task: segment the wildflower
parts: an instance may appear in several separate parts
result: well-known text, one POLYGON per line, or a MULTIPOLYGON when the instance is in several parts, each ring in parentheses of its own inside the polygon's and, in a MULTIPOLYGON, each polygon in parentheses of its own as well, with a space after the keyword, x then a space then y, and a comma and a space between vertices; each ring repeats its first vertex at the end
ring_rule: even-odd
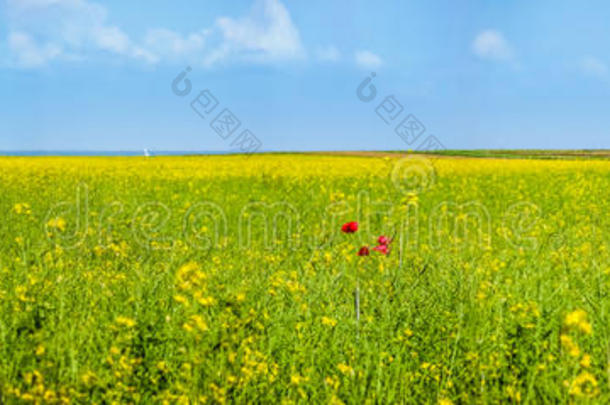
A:
POLYGON ((333 388, 333 389, 337 389, 339 387, 340 383, 338 378, 335 378, 328 376, 324 379, 325 384, 333 388))
POLYGON ((334 396, 334 393, 329 402, 329 405, 344 405, 345 403, 341 400, 335 395, 334 396))
POLYGON ((45 401, 43 402, 48 403, 54 403, 56 398, 56 395, 54 391, 50 390, 46 390, 43 397, 45 401))
POLYGON ((344 224, 343 225, 341 229, 343 233, 355 233, 358 229, 358 222, 357 222, 351 221, 353 222, 348 222, 344 224))
POLYGON ((521 393, 513 386, 509 386, 506 388, 506 392, 509 398, 513 400, 516 404, 521 402, 521 393))
POLYGON ((291 376, 291 384, 295 385, 299 385, 303 382, 307 382, 308 381, 308 377, 305 377, 298 374, 295 374, 291 376))
POLYGON ((377 251, 382 254, 385 255, 387 255, 389 251, 388 246, 386 245, 379 245, 375 247, 374 246, 373 250, 377 251))
POLYGON ((352 367, 343 363, 339 363, 337 367, 338 367, 339 371, 345 375, 349 375, 352 376, 354 375, 354 371, 352 367))
POLYGON ((81 381, 87 386, 89 386, 93 384, 97 377, 96 377, 95 373, 94 373, 90 371, 86 371, 81 377, 81 381))
POLYGON ((599 392, 598 385, 597 381, 593 375, 587 372, 583 372, 575 378, 570 387, 569 391, 570 395, 582 397, 586 397, 590 398, 596 396, 599 392))
POLYGON ((379 245, 386 245, 386 246, 390 243, 390 239, 387 237, 382 235, 378 237, 378 241, 379 245))
POLYGON ((183 304, 188 304, 188 302, 187 298, 182 295, 176 295, 173 297, 176 302, 183 304))
POLYGON ((357 254, 359 256, 369 256, 370 252, 368 247, 366 246, 364 246, 360 248, 357 254))
POLYGON ((567 314, 564 321, 565 326, 570 327, 576 326, 580 323, 584 321, 586 321, 587 316, 586 312, 580 309, 578 309, 567 314))
POLYGON ((47 227, 50 228, 55 228, 62 232, 65 231, 66 227, 66 220, 60 217, 56 217, 58 218, 50 219, 47 223, 47 227))
POLYGON ((563 334, 560 336, 560 340, 562 345, 568 352, 572 357, 578 357, 580 354, 580 350, 578 346, 568 335, 563 334))
POLYGON ((45 352, 45 347, 41 344, 39 344, 36 348, 35 352, 36 356, 42 356, 45 352))
POLYGON ((215 298, 210 296, 206 297, 201 297, 197 298, 197 302, 203 306, 211 306, 215 304, 216 302, 215 298))
POLYGON ((193 323, 200 331, 204 332, 208 330, 208 326, 202 316, 198 315, 192 315, 190 319, 193 323))
POLYGON ((412 192, 410 192, 406 194, 406 196, 402 199, 402 203, 405 205, 412 205, 417 206, 418 204, 419 199, 416 193, 412 192))
POLYGON ((120 325, 125 326, 129 328, 134 327, 136 323, 133 319, 127 317, 121 316, 120 316, 116 318, 116 323, 120 325))
POLYGON ((587 354, 584 354, 581 359, 580 362, 581 367, 585 368, 589 368, 591 365, 591 356, 587 354))
POLYGON ((20 214, 29 215, 31 214, 31 208, 29 204, 27 203, 18 203, 14 205, 13 210, 16 214, 20 214))
POLYGON ((321 319, 322 324, 324 325, 333 327, 336 326, 337 322, 336 320, 328 317, 323 316, 321 319))
POLYGON ((564 321, 564 325, 568 328, 579 330, 586 334, 591 334, 592 330, 591 324, 587 321, 587 313, 583 310, 579 309, 574 311, 567 314, 564 321))

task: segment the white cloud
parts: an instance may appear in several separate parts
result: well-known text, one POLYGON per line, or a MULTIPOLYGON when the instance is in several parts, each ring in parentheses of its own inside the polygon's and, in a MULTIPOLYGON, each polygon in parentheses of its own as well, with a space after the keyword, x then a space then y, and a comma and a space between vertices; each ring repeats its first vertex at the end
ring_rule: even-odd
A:
POLYGON ((165 59, 174 60, 186 58, 190 56, 203 54, 205 47, 208 32, 204 30, 184 36, 171 30, 161 28, 149 30, 146 35, 144 41, 144 46, 149 52, 153 54, 159 59, 165 59))
POLYGON ((337 48, 331 45, 327 46, 318 48, 315 53, 317 60, 324 62, 336 62, 341 59, 341 55, 337 48))
MULTIPOLYGON (((91 59, 99 59, 112 55, 123 60, 138 60, 149 64, 185 62, 194 65, 209 66, 232 62, 276 63, 304 59, 307 55, 298 30, 281 0, 255 0, 249 14, 236 18, 225 16, 219 17, 212 26, 189 33, 181 33, 165 28, 148 29, 141 37, 130 36, 120 27, 111 23, 107 9, 99 3, 89 0, 6 0, 9 59, 12 65, 27 68, 40 67, 57 60, 82 62, 91 59)), ((383 62, 380 56, 368 50, 360 50, 354 53, 354 60, 358 67, 373 69, 382 66, 383 62)), ((342 60, 341 52, 333 45, 316 47, 312 55, 315 62, 332 63, 342 60)))
POLYGON ((305 53, 300 40, 299 32, 292 22, 289 12, 279 0, 257 0, 250 15, 239 19, 223 17, 217 19, 216 24, 223 36, 223 42, 220 46, 224 58, 233 55, 250 60, 265 61, 272 61, 285 60, 303 57, 305 53))
POLYGON ((113 26, 102 26, 98 27, 95 27, 92 31, 96 43, 101 49, 120 54, 125 54, 129 52, 131 45, 128 36, 118 28, 113 26))
POLYGON ((472 51, 479 57, 483 59, 502 61, 513 60, 513 52, 509 43, 500 32, 493 30, 486 30, 479 33, 475 38, 472 44, 472 51))
POLYGON ((360 50, 355 53, 355 61, 358 66, 367 69, 374 69, 380 67, 383 63, 381 57, 370 51, 366 50, 360 50))
POLYGON ((11 49, 13 62, 19 66, 26 67, 41 66, 54 59, 82 60, 88 53, 96 51, 108 52, 132 58, 137 58, 151 61, 152 55, 133 43, 128 36, 118 27, 107 23, 107 11, 102 5, 84 0, 7 0, 7 12, 9 31, 9 48, 11 49))
POLYGON ((29 35, 21 32, 10 32, 8 39, 8 45, 15 58, 15 63, 19 66, 29 68, 41 66, 52 60, 61 54, 61 48, 53 44, 38 45, 29 35))
POLYGON ((9 36, 7 40, 11 53, 10 58, 13 64, 23 67, 37 67, 57 59, 83 60, 90 56, 96 56, 102 51, 128 58, 142 60, 148 63, 159 63, 186 59, 208 65, 231 59, 268 63, 303 58, 305 54, 298 30, 292 21, 289 13, 280 0, 257 0, 248 16, 240 18, 219 17, 213 27, 185 35, 163 28, 148 30, 141 41, 134 41, 119 27, 108 23, 108 12, 102 5, 88 0, 7 0, 7 17, 9 36))
POLYGON ((580 62, 580 67, 582 72, 586 75, 597 78, 604 79, 608 78, 608 66, 602 61, 592 56, 588 56, 583 58, 580 62))

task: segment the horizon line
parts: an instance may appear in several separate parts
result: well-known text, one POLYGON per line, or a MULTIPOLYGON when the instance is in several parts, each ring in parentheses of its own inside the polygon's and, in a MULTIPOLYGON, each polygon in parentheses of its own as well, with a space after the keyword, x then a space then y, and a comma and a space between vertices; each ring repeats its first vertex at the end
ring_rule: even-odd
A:
POLYGON ((602 148, 564 148, 552 149, 538 148, 473 148, 457 149, 446 149, 438 151, 396 150, 374 149, 320 149, 298 150, 268 150, 246 153, 237 151, 217 150, 179 150, 131 149, 122 150, 80 149, 73 150, 65 149, 41 149, 9 150, 0 150, 0 156, 159 156, 170 155, 174 156, 179 155, 229 155, 252 154, 268 154, 277 153, 286 154, 290 153, 351 152, 372 152, 395 153, 426 153, 430 154, 445 153, 455 151, 540 151, 610 151, 610 149, 602 148))

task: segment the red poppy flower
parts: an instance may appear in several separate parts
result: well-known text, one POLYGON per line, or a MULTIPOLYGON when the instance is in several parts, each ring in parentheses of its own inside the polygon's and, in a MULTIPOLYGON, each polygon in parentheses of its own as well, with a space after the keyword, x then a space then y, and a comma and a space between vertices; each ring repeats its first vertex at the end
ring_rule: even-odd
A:
POLYGON ((373 248, 373 250, 375 250, 379 252, 384 255, 387 255, 389 251, 388 246, 386 245, 380 245, 373 248))
POLYGON ((353 222, 348 222, 344 224, 343 225, 341 229, 343 233, 353 233, 357 231, 358 229, 358 224, 359 223, 351 221, 353 222))
POLYGON ((357 254, 359 256, 369 256, 370 252, 368 247, 366 246, 364 246, 360 248, 357 254))
POLYGON ((388 237, 381 235, 383 236, 379 236, 378 241, 379 244, 382 245, 389 245, 390 241, 388 237))

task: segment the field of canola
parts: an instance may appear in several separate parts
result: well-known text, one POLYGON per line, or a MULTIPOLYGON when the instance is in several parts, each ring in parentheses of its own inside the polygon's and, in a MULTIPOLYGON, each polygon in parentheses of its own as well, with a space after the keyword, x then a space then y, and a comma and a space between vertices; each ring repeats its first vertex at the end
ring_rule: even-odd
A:
POLYGON ((610 265, 608 245, 610 232, 610 161, 578 161, 325 156, 319 155, 263 155, 246 158, 237 156, 125 158, 0 158, 0 241, 0 403, 227 403, 265 402, 298 403, 461 403, 610 401, 610 265), (387 236, 388 252, 374 250, 379 236, 387 236), (342 232, 342 224, 352 221, 358 224, 357 232, 342 232), (356 255, 365 245, 370 248, 368 255, 356 255))

